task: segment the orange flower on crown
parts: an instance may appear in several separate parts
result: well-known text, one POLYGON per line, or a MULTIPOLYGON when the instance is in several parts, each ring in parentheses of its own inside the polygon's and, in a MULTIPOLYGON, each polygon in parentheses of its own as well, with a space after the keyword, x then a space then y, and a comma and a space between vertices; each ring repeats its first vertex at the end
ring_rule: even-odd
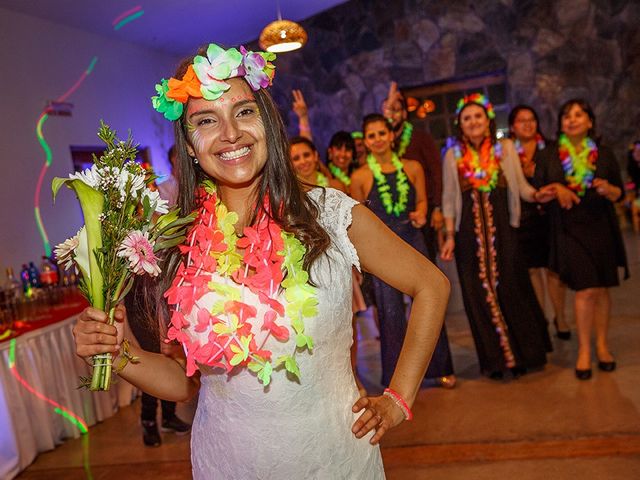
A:
POLYGON ((201 83, 198 79, 193 68, 193 64, 189 66, 181 81, 175 78, 169 78, 168 85, 169 89, 166 94, 167 97, 182 103, 186 103, 189 97, 200 98, 203 96, 201 92, 201 83))

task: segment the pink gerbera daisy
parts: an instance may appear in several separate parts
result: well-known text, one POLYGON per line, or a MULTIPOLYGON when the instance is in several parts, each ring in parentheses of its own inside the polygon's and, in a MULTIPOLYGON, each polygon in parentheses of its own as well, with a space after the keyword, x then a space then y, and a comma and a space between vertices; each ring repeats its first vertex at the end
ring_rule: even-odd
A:
POLYGON ((140 275, 147 273, 153 276, 159 275, 161 271, 157 263, 158 259, 155 255, 153 249, 153 244, 149 241, 147 232, 142 232, 137 230, 129 233, 120 246, 117 253, 118 256, 126 258, 129 262, 129 266, 133 273, 140 275))

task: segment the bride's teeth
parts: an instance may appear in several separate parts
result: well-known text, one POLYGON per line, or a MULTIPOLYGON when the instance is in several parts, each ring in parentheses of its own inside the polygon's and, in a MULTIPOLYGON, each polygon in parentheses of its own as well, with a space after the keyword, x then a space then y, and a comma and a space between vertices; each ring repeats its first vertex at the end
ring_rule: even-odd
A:
POLYGON ((248 147, 244 147, 230 152, 224 152, 218 155, 223 159, 226 160, 232 160, 240 157, 245 155, 250 152, 250 148, 248 147))

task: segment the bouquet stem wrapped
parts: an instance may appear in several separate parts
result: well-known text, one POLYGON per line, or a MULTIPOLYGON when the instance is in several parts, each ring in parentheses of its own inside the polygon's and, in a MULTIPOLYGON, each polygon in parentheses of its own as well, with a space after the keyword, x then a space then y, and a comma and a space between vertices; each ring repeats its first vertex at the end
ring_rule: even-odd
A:
MULTIPOLYGON (((177 209, 168 212, 167 202, 159 197, 159 193, 151 188, 157 176, 134 161, 138 151, 130 135, 126 141, 121 141, 109 126, 102 122, 98 135, 106 144, 106 149, 100 157, 93 156, 94 164, 90 169, 72 174, 67 178, 54 178, 52 184, 54 200, 62 184, 74 191, 80 203, 85 223, 77 235, 57 246, 55 252, 59 262, 66 268, 75 267, 80 276, 80 290, 92 306, 108 313, 108 323, 113 325, 115 308, 131 289, 135 275, 147 274, 155 277, 161 273, 156 254, 162 250, 172 248, 184 241, 187 227, 194 220, 194 215, 180 217, 177 209)), ((83 379, 84 384, 92 390, 108 390, 111 383, 113 357, 109 353, 94 356, 92 379, 83 379)))

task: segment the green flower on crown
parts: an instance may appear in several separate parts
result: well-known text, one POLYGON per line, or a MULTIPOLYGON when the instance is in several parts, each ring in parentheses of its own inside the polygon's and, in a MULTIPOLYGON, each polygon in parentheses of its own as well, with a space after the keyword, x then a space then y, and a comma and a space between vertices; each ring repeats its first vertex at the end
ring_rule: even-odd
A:
POLYGON ((152 97, 152 105, 159 113, 163 113, 165 118, 171 121, 175 121, 181 117, 183 110, 183 104, 171 98, 167 97, 167 92, 169 91, 168 80, 162 79, 160 84, 156 84, 155 88, 158 95, 152 97))

